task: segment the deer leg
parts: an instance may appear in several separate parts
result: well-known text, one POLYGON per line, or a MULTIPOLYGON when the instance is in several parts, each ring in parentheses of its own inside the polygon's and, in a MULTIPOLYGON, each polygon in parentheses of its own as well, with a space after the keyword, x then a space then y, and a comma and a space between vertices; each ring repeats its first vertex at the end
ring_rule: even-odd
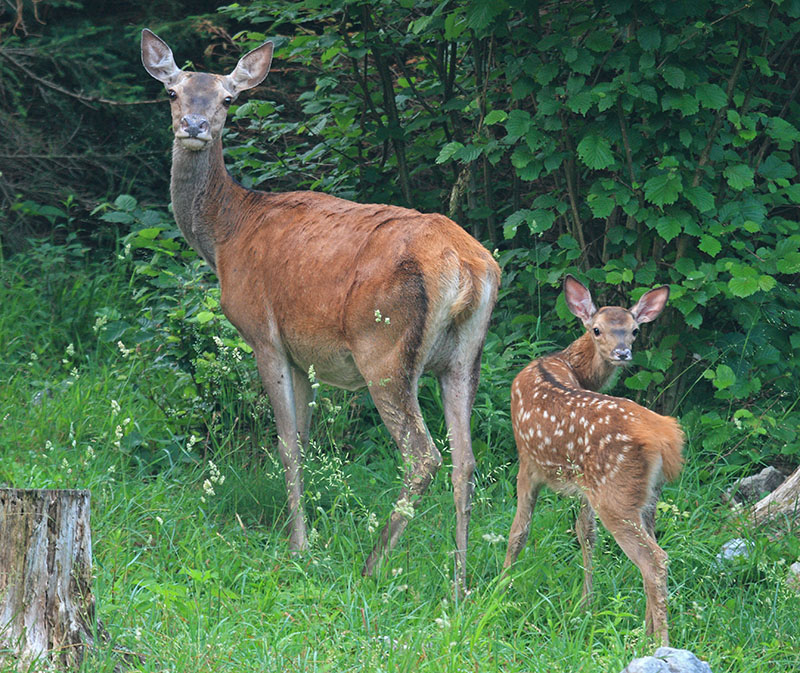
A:
POLYGON ((311 419, 312 415, 312 404, 315 398, 315 392, 308 377, 308 374, 294 367, 291 370, 294 395, 295 413, 297 425, 299 442, 302 450, 305 451, 308 447, 309 443, 311 419))
POLYGON ((284 356, 272 348, 263 348, 255 351, 259 373, 270 400, 276 422, 279 454, 284 469, 288 508, 288 523, 290 531, 290 550, 302 550, 307 548, 307 538, 305 517, 303 507, 303 495, 302 454, 298 439, 298 427, 296 411, 292 369, 284 356))
POLYGON ((517 479, 517 510, 510 531, 506 557, 503 568, 508 569, 516 560, 528 537, 532 513, 536 503, 541 483, 534 481, 528 472, 523 460, 521 461, 517 479))
POLYGON ((593 581, 593 551, 596 540, 596 526, 595 513, 588 501, 584 499, 576 523, 576 532, 582 553, 584 573, 584 579, 581 603, 584 609, 590 609, 592 601, 593 581))
POLYGON ((472 507, 471 503, 474 490, 474 480, 475 462, 471 441, 470 424, 471 412, 478 381, 480 361, 480 354, 471 366, 448 370, 439 376, 445 418, 447 426, 452 462, 452 481, 456 514, 456 541, 455 558, 457 590, 464 596, 466 590, 466 559, 469 535, 468 531, 472 507))
POLYGON ((638 568, 642 574, 646 599, 646 631, 648 635, 656 634, 664 646, 668 645, 667 602, 667 555, 659 546, 646 529, 640 515, 634 514, 639 521, 634 521, 629 518, 624 518, 613 513, 598 510, 598 516, 628 557, 638 568))
POLYGON ((405 470, 403 486, 387 523, 382 530, 378 541, 366 561, 361 574, 371 575, 378 563, 396 544, 419 503, 419 497, 426 491, 442 461, 439 451, 435 448, 421 414, 416 393, 416 378, 372 384, 370 392, 383 421, 401 451, 405 470))

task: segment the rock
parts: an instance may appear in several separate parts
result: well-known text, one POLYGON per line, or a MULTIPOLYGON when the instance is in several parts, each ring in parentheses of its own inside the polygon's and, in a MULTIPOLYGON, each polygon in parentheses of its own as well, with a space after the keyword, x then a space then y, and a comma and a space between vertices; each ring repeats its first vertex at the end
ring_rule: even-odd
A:
POLYGON ((621 673, 712 673, 708 664, 698 659, 696 655, 687 650, 677 649, 669 647, 660 647, 652 656, 635 659, 621 673))
POLYGON ((783 473, 774 467, 770 466, 765 468, 755 475, 741 479, 728 489, 725 494, 728 502, 742 503, 745 504, 757 501, 764 495, 773 491, 782 484, 785 478, 783 473))
POLYGON ((749 557, 753 545, 746 540, 739 538, 735 538, 723 544, 721 551, 716 555, 716 566, 720 567, 737 558, 745 559, 749 557))
POLYGON ((790 566, 786 581, 787 586, 800 594, 800 561, 797 561, 790 566))

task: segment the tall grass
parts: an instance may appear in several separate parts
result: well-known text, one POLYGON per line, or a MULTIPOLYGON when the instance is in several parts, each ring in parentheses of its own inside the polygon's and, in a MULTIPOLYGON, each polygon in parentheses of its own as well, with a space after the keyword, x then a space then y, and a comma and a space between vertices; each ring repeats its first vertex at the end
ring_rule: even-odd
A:
MULTIPOLYGON (((268 421, 242 420, 225 425, 203 417, 192 398, 179 394, 186 382, 175 369, 154 367, 159 344, 136 347, 98 338, 96 319, 112 308, 136 321, 128 270, 83 255, 40 249, 27 257, 4 262, 0 274, 0 482, 13 487, 78 487, 91 489, 98 617, 109 637, 85 660, 84 671, 241 671, 604 672, 621 670, 633 658, 654 650, 644 633, 644 597, 639 573, 601 529, 595 568, 596 605, 590 614, 579 609, 582 575, 579 550, 571 533, 576 505, 546 492, 534 514, 531 537, 516 566, 511 587, 499 577, 515 503, 513 462, 508 460, 509 428, 500 390, 513 375, 499 359, 507 346, 489 344, 474 431, 479 462, 468 571, 472 594, 457 604, 452 596, 454 508, 446 463, 397 548, 372 579, 359 572, 400 485, 396 454, 367 397, 322 389, 307 468, 307 510, 313 534, 309 552, 290 555, 284 528, 283 480, 268 421), (60 271, 36 269, 55 254, 67 255, 60 271)), ((715 465, 700 460, 690 440, 682 479, 666 488, 657 526, 661 543, 670 556, 670 626, 673 645, 694 650, 716 673, 796 670, 800 662, 800 598, 785 587, 786 542, 769 543, 726 511, 718 496, 725 483, 715 465), (753 557, 739 567, 722 571, 714 566, 720 544, 738 534, 756 542, 753 557)), ((425 383, 422 397, 438 442, 443 436, 435 386, 425 383)))

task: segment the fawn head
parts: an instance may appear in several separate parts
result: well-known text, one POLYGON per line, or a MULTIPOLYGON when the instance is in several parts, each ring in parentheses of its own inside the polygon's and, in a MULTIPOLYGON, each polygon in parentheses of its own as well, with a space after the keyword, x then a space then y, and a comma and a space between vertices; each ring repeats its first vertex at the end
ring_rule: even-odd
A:
POLYGON ((148 29, 143 29, 141 37, 142 62, 148 73, 165 85, 171 104, 174 136, 183 147, 190 150, 202 150, 221 135, 227 113, 227 109, 240 92, 254 87, 261 83, 268 73, 272 59, 273 43, 267 42, 244 55, 230 74, 225 76, 183 71, 178 68, 168 45, 148 29))
POLYGON ((564 289, 566 302, 571 312, 581 319, 591 337, 598 352, 606 362, 618 366, 627 364, 632 358, 631 347, 639 331, 639 325, 654 320, 662 311, 666 304, 669 294, 669 286, 662 286, 646 292, 634 306, 629 309, 608 306, 597 309, 592 300, 589 290, 573 276, 567 275, 564 282, 564 289))

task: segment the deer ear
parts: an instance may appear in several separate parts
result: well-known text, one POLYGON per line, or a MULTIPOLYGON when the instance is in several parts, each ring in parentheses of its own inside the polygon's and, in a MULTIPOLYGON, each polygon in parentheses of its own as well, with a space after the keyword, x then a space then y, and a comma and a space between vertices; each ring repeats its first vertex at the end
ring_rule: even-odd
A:
POLYGON ((173 83, 182 71, 176 66, 171 49, 165 42, 148 29, 143 29, 141 36, 141 54, 144 67, 150 75, 167 86, 173 83))
POLYGON ((662 286, 646 292, 630 310, 637 323, 645 323, 654 320, 663 310, 667 302, 669 295, 669 286, 662 286))
POLYGON ((235 95, 242 91, 255 87, 265 79, 270 69, 274 46, 272 42, 266 42, 260 46, 244 55, 239 61, 232 73, 225 78, 229 89, 235 95))
POLYGON ((565 278, 564 283, 564 290, 565 298, 568 308, 573 314, 581 319, 584 325, 588 327, 592 317, 596 313, 597 309, 592 300, 589 290, 573 276, 568 274, 565 278))

